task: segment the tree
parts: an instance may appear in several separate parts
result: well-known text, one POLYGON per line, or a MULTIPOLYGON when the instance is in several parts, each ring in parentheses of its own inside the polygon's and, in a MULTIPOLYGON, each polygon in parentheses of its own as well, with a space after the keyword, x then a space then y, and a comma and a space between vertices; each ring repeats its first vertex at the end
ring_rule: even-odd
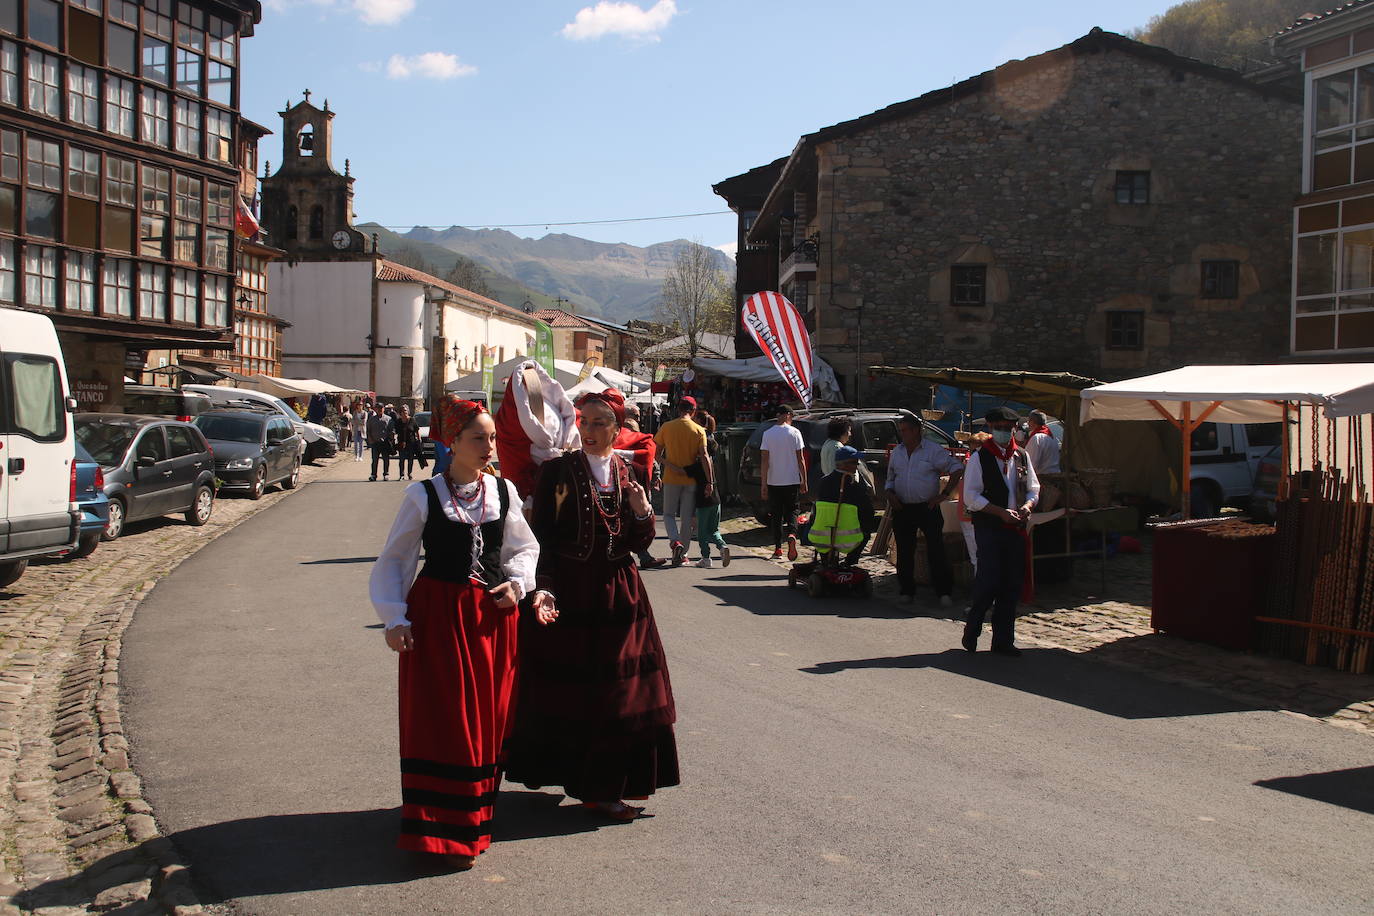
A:
POLYGON ((413 245, 402 243, 393 251, 387 254, 388 259, 402 265, 431 275, 435 274, 435 268, 424 256, 420 249, 413 245))
POLYGON ((1217 65, 1245 71, 1259 68, 1273 61, 1265 39, 1292 24, 1305 13, 1332 5, 1321 0, 1186 0, 1153 17, 1146 26, 1131 33, 1130 37, 1148 43, 1164 47, 1178 54, 1217 65))
POLYGON ((444 277, 446 281, 484 297, 495 298, 493 292, 488 284, 482 267, 475 261, 459 253, 455 264, 444 277))
POLYGON ((712 249, 697 242, 680 249, 663 283, 659 313, 661 322, 677 327, 677 333, 685 337, 689 358, 694 359, 702 344, 703 335, 709 333, 728 334, 732 332, 735 316, 733 278, 717 267, 712 249))

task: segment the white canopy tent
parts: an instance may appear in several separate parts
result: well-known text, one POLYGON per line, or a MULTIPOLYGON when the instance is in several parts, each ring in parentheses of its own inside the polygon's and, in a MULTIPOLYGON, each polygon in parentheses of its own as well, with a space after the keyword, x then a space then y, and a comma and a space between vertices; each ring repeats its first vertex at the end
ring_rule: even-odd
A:
MULTIPOLYGON (((1349 417, 1374 413, 1374 364, 1325 364, 1195 366, 1086 389, 1081 392, 1081 419, 1084 423, 1099 419, 1130 420, 1166 420, 1181 431, 1183 446, 1182 502, 1184 518, 1190 517, 1191 435, 1203 422, 1238 423, 1287 422, 1292 404, 1322 408, 1328 418, 1349 417)), ((1285 469, 1288 464, 1289 439, 1286 428, 1283 441, 1285 469)))
POLYGON ((317 379, 287 379, 265 375, 248 376, 238 384, 244 387, 249 387, 280 398, 290 398, 307 397, 320 393, 329 394, 342 393, 359 394, 364 393, 356 389, 339 386, 317 379))
MULTIPOLYGON (((693 367, 701 372, 742 380, 766 382, 784 382, 782 375, 766 355, 743 359, 720 359, 699 357, 693 361, 693 367)), ((813 355, 812 372, 812 389, 815 398, 833 403, 843 403, 844 398, 833 368, 818 356, 813 355)))

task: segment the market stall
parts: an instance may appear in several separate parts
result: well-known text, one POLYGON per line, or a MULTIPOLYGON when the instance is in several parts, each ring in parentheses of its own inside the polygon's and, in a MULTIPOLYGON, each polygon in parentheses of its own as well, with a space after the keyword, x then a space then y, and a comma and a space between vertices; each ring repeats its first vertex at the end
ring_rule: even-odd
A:
MULTIPOLYGON (((699 357, 691 362, 695 373, 694 386, 702 392, 719 420, 723 417, 729 422, 750 423, 772 418, 771 410, 780 403, 795 403, 797 398, 767 355, 743 359, 724 359, 699 357)), ((812 356, 812 387, 816 401, 840 405, 844 398, 833 368, 818 356, 812 356)))
POLYGON ((316 394, 364 394, 360 390, 334 384, 317 379, 288 379, 264 375, 246 376, 239 384, 243 387, 250 388, 284 399, 307 397, 316 394))
POLYGON ((1374 671, 1374 510, 1368 483, 1374 479, 1374 368, 1368 364, 1298 364, 1249 366, 1193 366, 1082 391, 1081 421, 1164 419, 1179 431, 1182 448, 1182 481, 1190 478, 1190 436, 1202 422, 1237 423, 1283 422, 1283 476, 1278 485, 1276 526, 1271 532, 1247 529, 1236 520, 1199 526, 1185 523, 1191 507, 1184 489, 1184 523, 1156 530, 1154 626, 1177 633, 1217 610, 1204 589, 1176 587, 1204 576, 1227 582, 1243 574, 1253 603, 1209 641, 1254 647, 1300 660, 1360 672, 1374 671), (1185 558, 1170 566, 1162 565, 1171 556, 1185 558), (1262 588, 1254 589, 1256 576, 1263 577, 1262 588))

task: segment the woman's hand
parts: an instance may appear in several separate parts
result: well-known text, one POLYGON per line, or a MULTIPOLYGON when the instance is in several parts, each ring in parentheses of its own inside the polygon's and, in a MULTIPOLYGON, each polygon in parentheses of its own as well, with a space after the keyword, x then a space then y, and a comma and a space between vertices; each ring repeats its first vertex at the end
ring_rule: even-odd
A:
POLYGON ((515 595, 515 587, 510 581, 506 581, 495 587, 488 592, 495 602, 497 607, 504 608, 510 608, 515 606, 517 602, 515 595))
POLYGON ((411 625, 405 624, 390 628, 385 631, 385 640, 388 647, 394 651, 399 653, 411 651, 414 647, 411 625))
POLYGON ((555 604, 554 596, 545 591, 537 591, 534 597, 533 604, 537 622, 543 625, 547 625, 557 620, 559 612, 555 604))
POLYGON ((628 484, 628 494, 630 507, 637 517, 644 517, 651 514, 652 510, 648 496, 644 488, 637 481, 631 480, 628 484))

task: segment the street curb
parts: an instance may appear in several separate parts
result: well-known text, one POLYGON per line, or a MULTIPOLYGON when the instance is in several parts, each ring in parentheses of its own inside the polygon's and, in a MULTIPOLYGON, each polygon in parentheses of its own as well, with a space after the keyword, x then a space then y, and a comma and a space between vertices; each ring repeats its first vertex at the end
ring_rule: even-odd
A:
MULTIPOLYGON (((8 868, 0 869, 0 893, 7 895, 7 904, 0 904, 0 916, 32 912, 60 914, 111 913, 133 916, 156 913, 189 916, 206 912, 195 891, 188 866, 170 839, 163 835, 130 759, 130 746, 123 727, 119 666, 123 637, 139 606, 160 580, 214 541, 309 485, 344 461, 343 454, 324 460, 293 490, 280 489, 244 509, 237 519, 204 534, 181 552, 148 562, 147 578, 134 586, 122 585, 99 606, 89 608, 79 629, 64 627, 65 646, 48 648, 62 659, 60 673, 47 671, 48 689, 27 690, 24 714, 34 726, 46 711, 51 726, 44 737, 21 742, 18 766, 9 785, 21 821, 14 833, 37 847, 42 825, 58 836, 57 842, 25 856, 21 846, 5 855, 23 867, 23 882, 16 881, 8 868), (44 826, 37 810, 45 806, 52 822, 44 826)), ((40 671, 32 681, 41 683, 45 673, 40 671)))

